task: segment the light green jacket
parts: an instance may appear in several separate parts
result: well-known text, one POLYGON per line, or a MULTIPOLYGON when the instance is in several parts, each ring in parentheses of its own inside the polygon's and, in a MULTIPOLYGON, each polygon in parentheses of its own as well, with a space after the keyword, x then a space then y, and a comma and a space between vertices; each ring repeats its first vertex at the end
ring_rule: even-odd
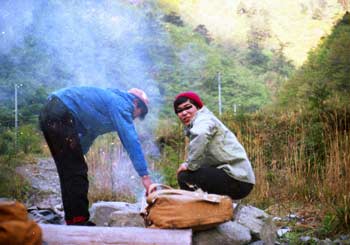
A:
POLYGON ((217 168, 222 168, 228 175, 237 180, 244 182, 255 184, 255 176, 251 164, 243 147, 239 142, 234 134, 210 111, 204 106, 197 112, 190 125, 184 129, 190 140, 189 147, 189 152, 187 161, 189 170, 194 171, 203 166, 217 166, 217 168))

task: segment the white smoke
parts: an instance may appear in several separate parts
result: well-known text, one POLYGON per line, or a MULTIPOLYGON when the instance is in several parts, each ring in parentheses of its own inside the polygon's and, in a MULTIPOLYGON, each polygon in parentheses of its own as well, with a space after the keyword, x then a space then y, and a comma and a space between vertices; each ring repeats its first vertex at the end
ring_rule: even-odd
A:
MULTIPOLYGON (((152 55, 159 50, 157 45, 167 42, 166 33, 157 22, 155 18, 149 16, 148 10, 142 1, 102 0, 75 0, 71 1, 63 0, 1 0, 0 7, 0 57, 4 57, 14 68, 9 75, 9 79, 13 79, 14 83, 19 80, 23 83, 23 87, 46 86, 57 90, 61 86, 84 85, 91 85, 103 87, 112 87, 124 90, 134 87, 144 89, 150 98, 150 117, 141 123, 137 123, 137 128, 145 134, 152 131, 143 127, 154 127, 157 116, 161 103, 158 85, 152 76, 156 69, 152 55)), ((159 154, 154 144, 152 150, 152 155, 159 154)))
POLYGON ((65 80, 66 85, 96 85, 104 87, 117 87, 125 90, 132 87, 138 87, 145 90, 151 95, 151 99, 159 94, 156 84, 152 77, 154 66, 151 55, 158 40, 165 38, 164 33, 154 20, 148 17, 145 8, 126 1, 107 0, 101 1, 90 0, 82 1, 48 0, 2 0, 0 11, 0 55, 6 55, 11 56, 11 60, 19 63, 29 57, 25 50, 19 54, 12 51, 16 49, 25 48, 29 40, 40 50, 47 55, 47 65, 54 64, 52 69, 45 69, 46 77, 51 78, 44 80, 38 74, 37 83, 43 83, 58 79, 65 80), (57 67, 69 75, 63 79, 57 75, 57 67))

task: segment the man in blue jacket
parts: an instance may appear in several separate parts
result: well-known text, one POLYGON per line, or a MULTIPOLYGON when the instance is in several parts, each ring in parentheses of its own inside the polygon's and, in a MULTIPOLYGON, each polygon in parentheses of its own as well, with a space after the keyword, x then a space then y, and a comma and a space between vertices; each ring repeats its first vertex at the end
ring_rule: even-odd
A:
POLYGON ((82 86, 65 88, 52 93, 42 111, 39 119, 41 128, 56 164, 60 180, 65 219, 68 225, 95 225, 89 221, 88 200, 88 168, 84 156, 88 151, 93 142, 97 136, 113 131, 116 131, 133 164, 134 167, 141 179, 142 183, 145 188, 147 193, 151 184, 151 180, 148 174, 147 163, 144 156, 138 136, 132 121, 137 118, 143 119, 148 112, 148 107, 149 101, 144 91, 134 88, 126 92, 116 89, 106 89, 95 87, 82 86))

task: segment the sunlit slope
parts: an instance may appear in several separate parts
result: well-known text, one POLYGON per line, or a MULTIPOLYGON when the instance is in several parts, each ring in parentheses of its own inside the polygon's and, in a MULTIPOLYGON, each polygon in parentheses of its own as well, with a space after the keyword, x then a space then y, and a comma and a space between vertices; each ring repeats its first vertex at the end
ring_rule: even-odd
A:
POLYGON ((297 65, 301 64, 305 61, 308 51, 312 48, 316 46, 321 37, 328 34, 336 20, 340 18, 348 7, 341 4, 336 0, 271 0, 206 0, 160 0, 163 7, 168 11, 175 11, 184 19, 186 23, 195 27, 200 24, 204 24, 218 43, 222 42, 240 46, 246 46, 250 33, 255 30, 263 31, 269 37, 263 40, 263 45, 267 48, 279 48, 282 44, 285 55, 297 65))

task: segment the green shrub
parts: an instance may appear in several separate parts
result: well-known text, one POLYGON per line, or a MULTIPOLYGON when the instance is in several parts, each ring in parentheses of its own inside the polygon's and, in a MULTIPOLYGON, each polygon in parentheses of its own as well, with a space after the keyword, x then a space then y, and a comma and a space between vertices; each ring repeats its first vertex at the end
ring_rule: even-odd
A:
POLYGON ((17 135, 17 139, 16 139, 16 134, 14 128, 4 130, 0 137, 0 154, 9 156, 14 155, 17 153, 22 152, 26 154, 33 153, 41 153, 41 146, 40 142, 42 141, 42 137, 38 130, 35 126, 31 124, 27 124, 22 126, 18 128, 17 135), (15 149, 15 144, 16 140, 17 140, 17 144, 15 149))
POLYGON ((165 146, 163 150, 166 152, 167 157, 163 159, 161 166, 161 173, 163 174, 165 183, 173 187, 177 187, 178 185, 177 183, 176 172, 178 168, 179 164, 179 158, 177 153, 176 150, 169 146, 165 146))
POLYGON ((14 157, 14 155, 7 155, 0 158, 0 197, 5 197, 22 201, 25 201, 29 196, 32 191, 32 189, 26 180, 16 172, 16 168, 20 165, 23 160, 25 156, 20 154, 19 156, 14 157))
POLYGON ((3 131, 3 132, 0 136, 0 154, 3 155, 13 155, 15 151, 15 135, 14 131, 10 129, 7 129, 3 131))
POLYGON ((20 127, 18 133, 18 149, 26 154, 31 153, 40 153, 41 151, 40 145, 41 139, 40 133, 39 132, 36 127, 30 124, 28 124, 20 127))
POLYGON ((336 216, 333 214, 329 213, 327 214, 326 214, 322 221, 322 223, 321 227, 320 227, 318 232, 321 236, 325 237, 329 235, 334 232, 336 226, 337 220, 336 216))
POLYGON ((350 195, 344 195, 343 198, 342 202, 335 207, 335 215, 336 219, 335 230, 339 232, 348 231, 350 230, 350 195))

